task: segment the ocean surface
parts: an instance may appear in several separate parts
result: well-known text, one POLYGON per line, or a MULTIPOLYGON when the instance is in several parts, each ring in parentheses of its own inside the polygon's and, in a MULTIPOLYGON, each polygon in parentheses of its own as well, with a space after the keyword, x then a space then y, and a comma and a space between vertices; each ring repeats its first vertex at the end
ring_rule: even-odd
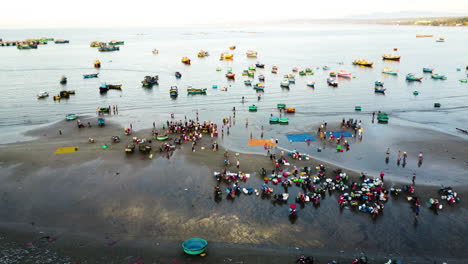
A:
MULTIPOLYGON (((354 114, 354 106, 361 105, 364 114, 379 110, 388 112, 395 118, 450 133, 457 133, 454 127, 462 127, 468 122, 468 85, 458 81, 466 78, 468 29, 460 27, 429 27, 358 25, 285 25, 279 26, 208 27, 204 28, 87 29, 1 30, 0 36, 4 41, 46 37, 70 40, 70 44, 55 44, 51 42, 34 50, 19 50, 15 47, 0 47, 0 144, 27 139, 19 133, 37 126, 62 120, 68 112, 80 115, 94 114, 99 106, 118 105, 121 115, 118 121, 126 125, 132 122, 135 129, 151 127, 152 121, 165 121, 173 111, 178 119, 194 117, 194 112, 199 110, 202 120, 219 121, 223 116, 230 116, 232 107, 237 107, 239 117, 246 118, 249 104, 256 103, 260 110, 249 117, 253 124, 266 124, 271 113, 277 113, 276 104, 283 103, 296 109, 296 114, 290 118, 290 127, 299 128, 323 120, 325 116, 349 116, 354 114), (241 72, 256 62, 265 63, 265 69, 258 69, 253 84, 257 83, 259 74, 265 74, 265 89, 261 101, 257 103, 257 92, 242 82, 247 78, 241 72), (280 84, 284 74, 291 73, 293 67, 314 68, 314 76, 300 76, 296 73, 296 82, 288 89, 281 89, 280 84), (332 71, 344 70, 353 74, 351 79, 340 79, 338 88, 329 87, 326 82, 329 72, 321 69, 325 65, 330 66, 332 71), (120 51, 103 53, 89 46, 91 41, 105 41, 124 40, 126 44, 120 47, 120 51), (148 90, 140 86, 144 76, 156 74, 160 77, 159 85, 148 90), (112 90, 101 96, 98 88, 102 83, 123 84, 123 91, 112 90), (63 89, 77 91, 70 99, 54 102, 51 97, 63 89), (422 71, 422 67, 433 67, 436 73, 447 75, 448 80, 434 80, 422 71), (187 86, 209 89, 206 96, 190 96, 185 93, 187 86), (352 60, 364 58, 375 63, 373 68, 364 68, 352 65, 352 60), (382 80, 387 90, 385 95, 373 93, 375 80, 382 80), (382 54, 393 53, 403 56, 400 62, 382 61, 382 54), (425 78, 420 82, 406 82, 405 77, 408 72, 425 78), (226 51, 234 53, 234 61, 219 61, 219 55, 226 51), (179 96, 175 101, 169 97, 169 87, 179 86, 179 96), (400 71, 398 76, 385 75, 380 72, 386 67, 400 71), (235 81, 228 81, 224 76, 229 66, 236 75, 235 81), (250 49, 258 51, 258 59, 247 58, 245 52, 250 49), (35 95, 40 91, 49 91, 49 98, 38 100, 35 95), (212 55, 204 58, 196 58, 199 50, 207 50, 212 55), (82 74, 99 73, 99 79, 83 79, 82 74), (182 56, 192 58, 192 65, 188 66, 181 63, 182 56), (95 69, 92 64, 97 58, 102 62, 102 69, 95 69), (58 83, 63 74, 68 78, 68 84, 63 86, 58 83), (415 34, 433 34, 434 38, 416 38, 415 34), (278 74, 271 74, 272 65, 279 66, 278 74), (316 81, 315 88, 306 87, 307 81, 316 81), (438 44, 435 40, 439 37, 446 37, 446 42, 438 44), (183 74, 182 79, 176 79, 174 74, 177 70, 183 74), (442 103, 440 110, 433 107, 435 102, 442 103), (154 48, 160 50, 158 55, 151 54, 154 48), (231 52, 228 47, 233 45, 238 47, 231 52), (245 104, 241 104, 242 95, 246 98, 245 104), (415 90, 421 93, 417 96, 412 95, 415 90), (216 67, 221 67, 223 71, 217 72, 216 67), (219 89, 211 88, 215 83, 219 89), (221 91, 223 87, 228 87, 227 91, 221 91)), ((272 130, 284 130, 280 127, 272 130)))

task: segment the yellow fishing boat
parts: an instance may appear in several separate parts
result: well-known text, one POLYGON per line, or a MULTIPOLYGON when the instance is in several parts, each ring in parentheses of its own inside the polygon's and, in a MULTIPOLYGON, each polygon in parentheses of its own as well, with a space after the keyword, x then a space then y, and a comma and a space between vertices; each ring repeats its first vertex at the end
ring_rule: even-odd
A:
POLYGON ((221 60, 232 60, 234 56, 233 54, 226 53, 222 53, 220 57, 221 60))
POLYGON ((209 56, 209 53, 206 51, 202 51, 204 50, 200 51, 198 54, 198 57, 204 57, 209 56))
POLYGON ((236 46, 230 46, 229 49, 231 50, 235 50, 236 48, 236 46))
POLYGON ((433 35, 431 34, 416 34, 416 37, 419 38, 433 37, 433 35))
POLYGON ((98 60, 97 59, 94 63, 94 67, 96 68, 100 68, 101 66, 101 62, 98 60))
POLYGON ((367 60, 363 59, 358 59, 360 60, 355 60, 353 61, 353 65, 356 65, 368 67, 372 67, 374 63, 372 62, 368 62, 367 60))
POLYGON ((390 54, 384 54, 382 57, 383 60, 388 60, 399 61, 401 57, 402 56, 398 56, 390 54))
POLYGON ((182 63, 189 65, 191 64, 191 60, 187 57, 183 57, 182 59, 182 63))

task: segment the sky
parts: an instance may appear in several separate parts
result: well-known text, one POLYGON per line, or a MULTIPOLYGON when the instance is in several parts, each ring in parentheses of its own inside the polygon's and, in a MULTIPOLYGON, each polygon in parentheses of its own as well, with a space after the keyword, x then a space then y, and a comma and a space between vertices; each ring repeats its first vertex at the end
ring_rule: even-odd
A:
POLYGON ((287 1, 271 0, 234 0, 230 1, 222 0, 114 0, 107 1, 89 0, 69 1, 65 0, 3 0, 0 10, 0 28, 64 28, 71 27, 76 28, 99 27, 148 27, 203 24, 221 24, 241 22, 256 22, 295 19, 312 19, 343 18, 363 14, 411 11, 425 12, 458 13, 468 15, 468 0, 393 0, 389 1, 377 0, 291 0, 287 1))

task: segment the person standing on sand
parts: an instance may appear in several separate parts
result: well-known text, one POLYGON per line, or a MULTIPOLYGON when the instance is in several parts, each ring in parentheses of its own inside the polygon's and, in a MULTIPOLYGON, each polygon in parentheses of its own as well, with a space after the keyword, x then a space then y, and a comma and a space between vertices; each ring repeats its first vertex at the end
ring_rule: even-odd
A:
POLYGON ((381 171, 380 174, 380 178, 383 183, 384 181, 384 175, 385 175, 383 171, 381 171))
POLYGON ((401 158, 401 152, 399 149, 397 156, 397 161, 400 162, 401 158))
POLYGON ((62 131, 60 129, 59 131, 59 135, 62 135, 62 131))
POLYGON ((412 185, 414 186, 415 185, 416 175, 417 174, 413 173, 412 178, 412 185))
POLYGON ((238 170, 240 166, 240 162, 237 158, 236 165, 236 166, 238 170))

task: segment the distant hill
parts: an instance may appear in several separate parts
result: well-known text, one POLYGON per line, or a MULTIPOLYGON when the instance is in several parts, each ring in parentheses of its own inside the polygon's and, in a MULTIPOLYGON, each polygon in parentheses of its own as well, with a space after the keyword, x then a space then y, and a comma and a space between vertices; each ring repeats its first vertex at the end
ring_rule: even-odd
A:
POLYGON ((356 15, 345 17, 345 19, 362 19, 366 20, 397 19, 417 18, 444 17, 461 17, 468 16, 468 14, 460 13, 436 12, 431 12, 409 11, 403 11, 399 12, 382 12, 366 14, 356 15))
MULTIPOLYGON (((378 19, 372 22, 374 23, 380 24, 399 25, 410 25, 433 26, 468 26, 468 16, 461 17, 432 17, 404 18, 382 19, 378 19)), ((373 21, 366 21, 369 22, 373 21)))

